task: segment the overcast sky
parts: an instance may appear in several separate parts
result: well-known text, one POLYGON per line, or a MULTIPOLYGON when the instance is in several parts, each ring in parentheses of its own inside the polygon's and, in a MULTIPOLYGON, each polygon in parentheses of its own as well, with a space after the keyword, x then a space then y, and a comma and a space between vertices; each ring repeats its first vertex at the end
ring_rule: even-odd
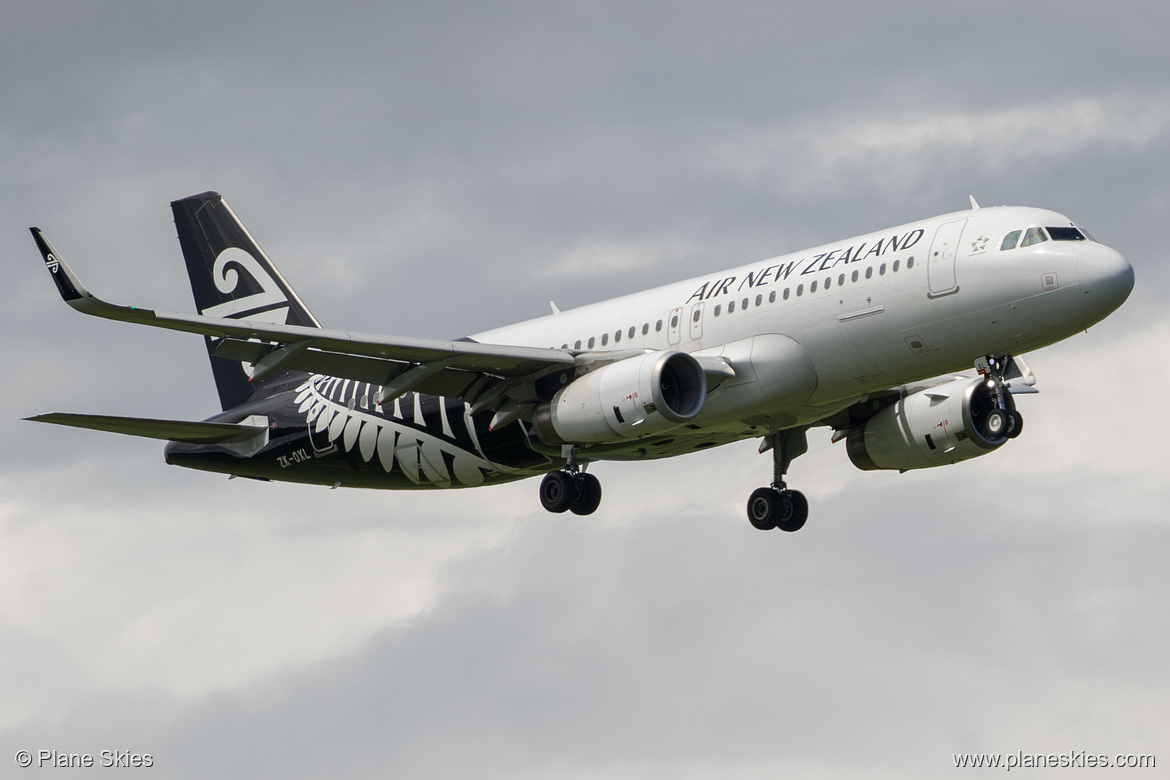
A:
POLYGON ((0 1, 0 257, 3 330, 0 510, 0 767, 19 750, 149 752, 156 777, 938 778, 954 771, 953 752, 1151 753, 1170 766, 1170 575, 1165 390, 1170 383, 1165 226, 1170 205, 1170 5, 1146 2, 817 3, 814 10, 758 2, 483 3, 0 1), (94 292, 114 301, 174 311, 193 310, 168 201, 218 189, 325 326, 409 336, 454 337, 604 298, 949 211, 980 203, 1042 206, 1065 213, 1132 261, 1138 285, 1126 306, 1087 333, 1028 356, 1042 393, 1021 399, 1025 434, 985 459, 909 474, 858 472, 822 430, 789 474, 813 507, 800 534, 757 533, 743 517, 749 491, 770 481, 771 462, 751 441, 661 463, 596 465, 606 499, 594 517, 550 516, 538 506, 536 481, 463 491, 390 493, 255 483, 166 467, 158 443, 21 422, 36 412, 69 411, 200 419, 218 410, 201 339, 84 318, 60 303, 26 227, 41 226, 94 292))

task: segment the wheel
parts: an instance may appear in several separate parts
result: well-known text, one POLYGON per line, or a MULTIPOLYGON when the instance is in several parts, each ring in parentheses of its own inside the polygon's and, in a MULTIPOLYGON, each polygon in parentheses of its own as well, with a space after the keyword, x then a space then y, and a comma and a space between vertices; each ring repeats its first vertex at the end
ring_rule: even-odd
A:
POLYGON ((573 498, 568 508, 576 515, 588 515, 593 513, 599 506, 602 496, 602 490, 598 478, 591 474, 585 473, 580 473, 572 478, 573 498))
POLYGON ((1015 410, 1011 410, 1008 416, 1008 428, 1005 434, 1007 438, 1016 438, 1022 432, 1023 424, 1023 419, 1022 414, 1015 410))
POLYGON ((747 505, 748 520, 757 530, 774 530, 777 526, 777 518, 779 514, 779 505, 780 493, 772 488, 767 487, 757 489, 752 493, 747 505))
POLYGON ((547 473, 542 481, 539 492, 542 505, 546 510, 556 513, 563 513, 569 509, 573 499, 574 493, 571 475, 563 471, 555 471, 547 473))
POLYGON ((1008 413, 1003 410, 997 409, 993 409, 988 412, 984 422, 984 428, 989 438, 996 439, 1007 435, 1009 424, 1008 413))
POLYGON ((777 527, 781 530, 787 532, 799 531, 805 524, 808 516, 808 503, 806 497, 798 491, 786 490, 779 494, 779 510, 777 521, 777 527))

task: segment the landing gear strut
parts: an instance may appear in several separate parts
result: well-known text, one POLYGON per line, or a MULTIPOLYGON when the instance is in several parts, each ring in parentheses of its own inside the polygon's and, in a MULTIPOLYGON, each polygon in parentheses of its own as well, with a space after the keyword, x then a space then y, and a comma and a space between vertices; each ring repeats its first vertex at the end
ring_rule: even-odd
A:
POLYGON ((1015 438, 1023 431, 1023 417, 1017 410, 1009 392, 1010 383, 1008 379, 1014 368, 1014 358, 1010 355, 999 356, 990 354, 975 361, 976 368, 980 374, 988 377, 988 382, 995 399, 995 408, 990 411, 984 423, 985 430, 993 437, 1002 436, 1010 439, 1015 438))
POLYGON ((787 532, 794 532, 803 528, 808 516, 808 502, 804 495, 798 491, 787 489, 785 477, 792 460, 807 451, 807 440, 805 428, 787 430, 771 435, 764 442, 761 451, 773 450, 774 478, 771 487, 762 487, 754 491, 748 501, 747 510, 749 522, 758 530, 772 530, 777 528, 787 532))
POLYGON ((559 513, 570 511, 578 515, 590 515, 599 507, 602 496, 600 481, 594 475, 586 473, 577 462, 575 448, 566 447, 566 458, 568 462, 565 469, 547 473, 542 481, 539 493, 542 506, 550 512, 559 513))

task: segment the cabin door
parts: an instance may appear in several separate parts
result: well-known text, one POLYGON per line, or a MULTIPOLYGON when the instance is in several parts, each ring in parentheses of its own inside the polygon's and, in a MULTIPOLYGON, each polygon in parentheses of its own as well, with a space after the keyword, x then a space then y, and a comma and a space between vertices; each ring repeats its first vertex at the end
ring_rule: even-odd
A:
POLYGON ((929 290, 928 297, 935 298, 955 293, 958 291, 955 269, 955 262, 961 236, 967 220, 961 219, 947 222, 940 225, 932 243, 928 260, 928 278, 929 290))

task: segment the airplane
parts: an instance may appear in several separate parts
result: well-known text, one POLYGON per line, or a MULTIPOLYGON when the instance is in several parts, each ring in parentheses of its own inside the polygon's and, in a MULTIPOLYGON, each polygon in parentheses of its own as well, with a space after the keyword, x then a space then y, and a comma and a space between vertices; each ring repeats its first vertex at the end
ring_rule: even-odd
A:
POLYGON ((773 481, 750 494, 746 515, 755 529, 795 531, 804 526, 809 512, 806 496, 785 483, 790 463, 807 450, 807 430, 825 425, 858 469, 906 471, 954 463, 994 452, 1023 430, 1014 395, 1036 391, 1035 378, 1020 354, 1056 343, 1102 320, 1126 301, 1134 285, 1134 270, 1123 256, 1059 213, 1031 207, 978 207, 929 218, 566 311, 453 340, 370 335, 323 328, 218 193, 206 192, 171 203, 198 315, 111 304, 90 293, 38 228, 29 228, 63 300, 83 314, 204 336, 223 412, 201 422, 62 413, 37 415, 30 420, 166 440, 166 463, 252 479, 348 487, 408 489, 473 487, 543 475, 538 497, 548 512, 590 515, 603 495, 590 463, 672 457, 754 437, 773 455, 773 481))

